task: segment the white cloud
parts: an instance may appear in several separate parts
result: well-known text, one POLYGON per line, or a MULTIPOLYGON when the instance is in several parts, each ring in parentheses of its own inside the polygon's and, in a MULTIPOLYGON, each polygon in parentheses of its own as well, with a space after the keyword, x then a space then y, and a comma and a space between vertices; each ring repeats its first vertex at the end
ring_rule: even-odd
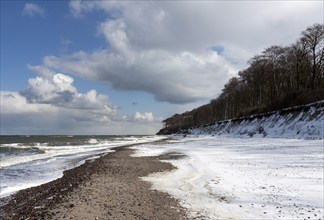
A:
POLYGON ((322 22, 323 18, 323 2, 319 1, 243 1, 241 2, 233 1, 157 1, 153 2, 111 1, 71 1, 70 7, 72 12, 82 15, 94 10, 102 10, 123 22, 127 27, 126 31, 130 41, 136 47, 149 49, 156 48, 169 50, 177 50, 202 51, 211 46, 224 43, 228 43, 251 50, 262 48, 264 44, 283 43, 290 43, 303 30, 308 26, 316 22, 322 22), (73 4, 79 5, 75 8, 73 4))
MULTIPOLYGON (((54 108, 51 106, 47 104, 43 105, 37 104, 33 105, 28 102, 26 98, 17 92, 0 91, 1 109, 1 115, 8 114, 19 114, 28 113, 37 114, 43 112, 55 112, 57 108, 54 108)), ((3 117, 0 118, 3 119, 3 117)))
MULTIPOLYGON (((73 0, 69 2, 69 4, 72 15, 78 18, 83 17, 84 12, 90 12, 94 10, 103 10, 111 14, 111 15, 115 15, 114 12, 122 9, 125 3, 121 1, 99 1, 101 0, 87 1, 73 0)), ((116 13, 119 14, 118 12, 116 13)))
POLYGON ((0 133, 4 135, 7 134, 22 134, 27 135, 38 134, 62 134, 66 135, 71 134, 121 134, 153 134, 157 132, 161 126, 161 123, 155 121, 143 123, 132 120, 127 120, 128 116, 121 120, 114 120, 108 115, 102 115, 89 110, 69 109, 55 106, 48 104, 29 103, 25 98, 17 92, 12 92, 0 91, 1 104, 0 108, 1 116, 0 133))
POLYGON ((224 83, 242 67, 250 57, 264 48, 273 44, 288 44, 297 39, 300 32, 313 23, 322 21, 322 2, 293 1, 275 2, 255 1, 251 2, 211 1, 176 2, 164 1, 147 2, 103 1, 70 1, 70 10, 74 16, 85 16, 88 11, 101 10, 107 13, 107 20, 101 22, 98 26, 98 32, 106 39, 107 49, 91 52, 80 51, 64 56, 49 56, 44 58, 44 65, 65 72, 73 73, 82 77, 104 83, 115 89, 144 91, 154 95, 156 100, 174 103, 185 103, 196 102, 197 100, 214 98, 220 91, 224 83), (224 47, 224 51, 220 54, 209 49, 214 46, 224 47))
MULTIPOLYGON (((68 108, 60 106, 55 106, 51 104, 31 103, 23 96, 17 92, 1 91, 0 93, 1 107, 0 105, 1 118, 0 131, 2 135, 9 134, 65 134, 117 134, 155 134, 162 126, 160 122, 154 119, 153 113, 140 113, 138 112, 131 117, 126 115, 121 115, 116 112, 106 111, 102 109, 92 109, 84 108, 80 109, 72 108, 68 108)), ((85 99, 94 101, 97 95, 94 91, 90 91, 86 94, 83 94, 85 99)))
POLYGON ((78 93, 77 89, 72 85, 74 80, 72 77, 60 73, 56 73, 49 78, 47 74, 46 77, 37 76, 36 78, 32 78, 28 80, 28 88, 20 94, 27 98, 28 102, 32 103, 45 104, 50 104, 57 107, 61 107, 70 109, 91 110, 96 111, 97 113, 101 112, 102 115, 108 114, 111 116, 116 113, 116 107, 111 104, 109 100, 108 96, 101 94, 97 94, 96 90, 91 90, 85 93, 78 93))
POLYGON ((196 101, 202 98, 213 98, 220 90, 228 78, 235 72, 225 60, 215 52, 211 51, 207 51, 202 54, 195 54, 188 52, 171 53, 163 50, 144 50, 140 51, 126 50, 122 52, 113 52, 106 50, 102 50, 88 54, 84 52, 78 52, 68 56, 58 57, 53 56, 44 58, 44 65, 50 67, 59 69, 65 72, 73 73, 86 78, 108 84, 113 88, 121 90, 130 90, 145 91, 154 95, 157 100, 173 103, 183 103, 196 101))
POLYGON ((62 105, 65 103, 71 102, 74 97, 76 93, 76 89, 72 86, 73 80, 71 77, 61 74, 56 74, 50 79, 40 77, 32 78, 27 81, 29 85, 27 90, 21 93, 26 96, 29 102, 34 103, 42 103, 58 105, 62 105))
POLYGON ((117 108, 110 102, 108 96, 103 94, 98 94, 96 90, 91 90, 85 93, 79 93, 73 85, 74 78, 60 73, 56 73, 51 76, 46 78, 39 76, 29 79, 29 86, 25 91, 21 92, 0 91, 0 99, 1 103, 0 107, 1 119, 1 134, 100 134, 155 134, 161 126, 160 121, 156 120, 152 113, 141 113, 137 112, 132 116, 127 115, 117 112, 117 108))
POLYGON ((138 112, 135 112, 134 116, 133 114, 133 119, 134 121, 143 122, 153 122, 155 120, 152 112, 146 112, 142 113, 138 112))
POLYGON ((54 77, 52 76, 56 73, 55 72, 43 66, 33 66, 29 64, 27 66, 28 69, 36 74, 41 77, 45 78, 49 78, 54 77))
POLYGON ((25 3, 22 13, 24 16, 28 16, 33 17, 38 15, 42 17, 45 15, 45 10, 41 7, 38 5, 34 3, 25 3))

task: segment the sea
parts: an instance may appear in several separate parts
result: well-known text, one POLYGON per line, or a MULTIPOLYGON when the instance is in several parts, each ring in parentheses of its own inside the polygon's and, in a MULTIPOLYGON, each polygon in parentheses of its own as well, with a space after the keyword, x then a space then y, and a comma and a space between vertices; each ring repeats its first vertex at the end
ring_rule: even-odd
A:
POLYGON ((107 135, 105 136, 0 136, 0 198, 8 196, 20 190, 40 185, 54 180, 63 176, 63 171, 79 166, 87 160, 97 158, 98 156, 112 152, 112 148, 126 145, 151 142, 162 138, 155 136, 113 136, 107 135))

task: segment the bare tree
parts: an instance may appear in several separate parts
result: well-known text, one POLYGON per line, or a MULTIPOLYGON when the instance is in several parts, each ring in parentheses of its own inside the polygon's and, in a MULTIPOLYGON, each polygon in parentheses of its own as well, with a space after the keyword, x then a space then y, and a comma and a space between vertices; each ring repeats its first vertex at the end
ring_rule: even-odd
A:
POLYGON ((304 31, 302 33, 301 42, 306 45, 305 46, 306 51, 310 54, 312 62, 312 65, 310 81, 310 87, 313 89, 317 88, 316 87, 316 80, 319 76, 321 72, 321 68, 323 67, 324 49, 324 25, 322 24, 314 24, 314 25, 308 28, 304 31))
POLYGON ((263 112, 277 110, 281 108, 289 107, 297 103, 301 104, 305 104, 323 99, 324 89, 324 26, 321 24, 314 24, 302 32, 301 36, 295 43, 288 47, 284 47, 275 45, 267 48, 259 55, 256 55, 248 61, 249 67, 239 72, 237 77, 233 77, 225 84, 219 97, 213 100, 208 104, 204 105, 193 110, 182 114, 177 114, 165 120, 166 128, 173 132, 189 128, 195 126, 200 126, 222 120, 263 112))

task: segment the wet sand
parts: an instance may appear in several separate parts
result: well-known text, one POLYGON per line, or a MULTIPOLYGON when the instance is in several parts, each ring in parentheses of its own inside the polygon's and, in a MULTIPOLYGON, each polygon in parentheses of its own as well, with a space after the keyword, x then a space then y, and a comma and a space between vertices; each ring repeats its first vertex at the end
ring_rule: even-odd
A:
POLYGON ((135 151, 127 147, 114 148, 115 152, 107 154, 73 169, 64 172, 64 176, 61 178, 43 185, 23 190, 9 197, 0 200, 1 204, 6 203, 0 207, 1 219, 128 219, 187 219, 185 210, 179 205, 178 201, 165 193, 149 189, 151 184, 143 181, 139 178, 154 172, 161 172, 174 169, 173 165, 159 161, 161 159, 175 158, 180 156, 170 154, 157 157, 130 157, 135 151))

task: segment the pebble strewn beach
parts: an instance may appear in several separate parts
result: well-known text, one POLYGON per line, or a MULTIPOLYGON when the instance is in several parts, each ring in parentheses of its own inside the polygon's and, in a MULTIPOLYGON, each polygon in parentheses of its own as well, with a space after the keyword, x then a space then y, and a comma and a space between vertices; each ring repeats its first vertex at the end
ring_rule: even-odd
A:
POLYGON ((115 151, 70 170, 65 171, 63 177, 43 185, 23 190, 9 197, 1 199, 1 209, 0 207, 1 219, 112 219, 186 219, 185 211, 174 198, 165 193, 149 189, 151 184, 143 181, 139 178, 154 172, 160 172, 173 169, 174 167, 167 163, 160 162, 159 159, 173 158, 178 156, 166 155, 158 157, 130 157, 135 151, 126 147, 114 148, 115 151))

